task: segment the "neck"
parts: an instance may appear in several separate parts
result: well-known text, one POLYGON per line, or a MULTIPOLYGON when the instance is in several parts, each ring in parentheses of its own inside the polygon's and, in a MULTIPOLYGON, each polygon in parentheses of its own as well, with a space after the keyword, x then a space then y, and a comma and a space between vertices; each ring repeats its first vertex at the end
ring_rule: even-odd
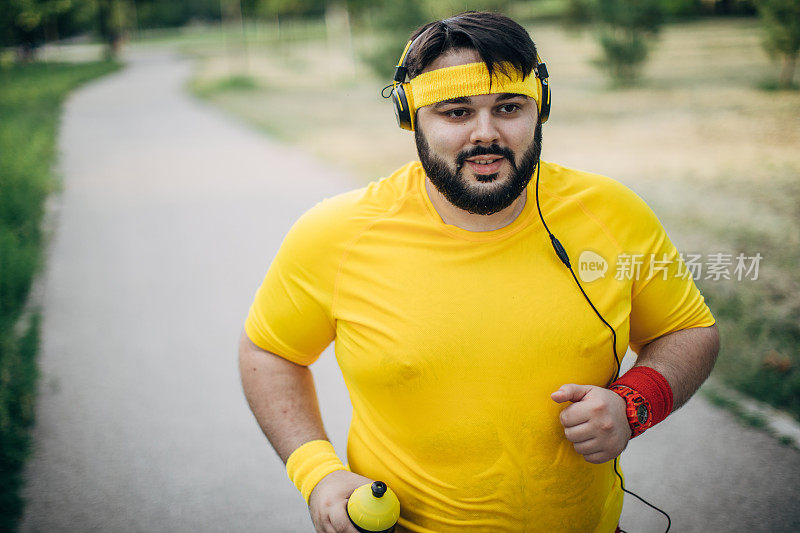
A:
POLYGON ((453 205, 441 194, 426 175, 425 182, 425 187, 432 204, 444 223, 456 226, 469 231, 479 232, 490 231, 500 229, 510 224, 521 214, 526 202, 527 188, 507 207, 495 213, 488 215, 481 215, 468 212, 453 205))

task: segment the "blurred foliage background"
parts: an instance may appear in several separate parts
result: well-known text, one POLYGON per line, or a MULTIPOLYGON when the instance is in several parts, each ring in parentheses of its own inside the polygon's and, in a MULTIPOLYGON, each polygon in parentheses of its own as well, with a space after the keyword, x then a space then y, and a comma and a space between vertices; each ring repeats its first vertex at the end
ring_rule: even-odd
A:
POLYGON ((118 57, 126 48, 169 47, 195 59, 195 73, 188 87, 196 96, 366 182, 387 174, 416 155, 411 137, 396 128, 389 105, 378 95, 388 81, 411 30, 428 21, 471 9, 502 11, 527 27, 549 67, 554 111, 545 131, 543 158, 608 175, 627 183, 655 209, 680 251, 763 256, 757 280, 715 279, 703 272, 697 281, 719 322, 724 346, 712 379, 788 411, 800 420, 800 282, 795 273, 800 254, 800 96, 794 76, 800 43, 800 0, 441 0, 4 0, 0 9, 0 417, 0 517, 0 530, 10 529, 22 506, 16 490, 27 449, 27 431, 33 415, 38 318, 18 327, 35 273, 42 265, 42 215, 47 196, 59 187, 53 171, 59 109, 65 95, 78 84, 120 67, 115 61, 84 61, 118 57))
POLYGON ((288 21, 323 19, 334 25, 345 19, 348 32, 370 30, 380 35, 363 55, 364 61, 384 76, 396 52, 394 43, 404 40, 410 30, 427 21, 471 9, 501 11, 520 21, 561 19, 574 28, 592 28, 603 52, 596 63, 619 85, 630 84, 636 80, 662 24, 666 21, 687 20, 703 17, 736 17, 760 15, 763 22, 763 46, 783 65, 778 85, 783 88, 791 87, 800 43, 800 3, 795 0, 532 0, 527 2, 510 0, 459 1, 409 0, 179 0, 166 2, 148 0, 6 0, 6 7, 0 11, 0 47, 15 47, 20 60, 32 60, 38 47, 45 43, 93 33, 106 43, 108 56, 115 55, 121 41, 132 34, 137 39, 142 31, 224 22, 246 25, 248 21, 272 22, 279 28, 288 21))

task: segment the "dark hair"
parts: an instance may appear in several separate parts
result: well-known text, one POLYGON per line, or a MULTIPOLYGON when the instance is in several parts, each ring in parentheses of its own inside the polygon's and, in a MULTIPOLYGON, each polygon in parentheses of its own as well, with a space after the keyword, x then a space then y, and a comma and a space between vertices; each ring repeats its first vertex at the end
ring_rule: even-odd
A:
POLYGON ((411 39, 416 40, 408 53, 406 63, 409 79, 417 76, 438 57, 454 49, 473 49, 477 51, 491 75, 497 67, 503 74, 510 75, 499 63, 508 61, 523 75, 523 79, 528 76, 537 65, 537 54, 535 45, 526 30, 513 20, 499 13, 468 11, 449 18, 429 23, 417 29, 412 35, 411 39))

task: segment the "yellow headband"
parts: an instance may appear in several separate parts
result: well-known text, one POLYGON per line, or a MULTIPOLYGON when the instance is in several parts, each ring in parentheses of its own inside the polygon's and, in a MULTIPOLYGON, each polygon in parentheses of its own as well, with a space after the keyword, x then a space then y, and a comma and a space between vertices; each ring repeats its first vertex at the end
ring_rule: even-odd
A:
POLYGON ((413 117, 414 110, 449 99, 468 96, 504 93, 512 93, 525 95, 534 99, 538 105, 541 100, 541 89, 533 73, 523 80, 522 75, 511 63, 503 63, 502 67, 512 76, 509 77, 502 73, 498 67, 494 67, 491 81, 485 64, 480 62, 441 68, 424 73, 414 78, 406 84, 410 86, 411 91, 406 91, 407 96, 411 97, 409 103, 413 117))

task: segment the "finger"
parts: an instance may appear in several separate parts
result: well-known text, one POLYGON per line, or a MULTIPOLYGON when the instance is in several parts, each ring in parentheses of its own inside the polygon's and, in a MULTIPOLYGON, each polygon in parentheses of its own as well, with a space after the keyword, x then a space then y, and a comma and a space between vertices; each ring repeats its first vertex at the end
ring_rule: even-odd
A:
POLYGON ((335 529, 333 525, 330 520, 330 517, 324 517, 318 529, 322 533, 335 533, 335 529))
POLYGON ((577 453, 585 456, 603 452, 604 451, 600 443, 597 439, 590 439, 585 441, 573 444, 573 447, 577 453))
POLYGON ((559 419, 562 425, 566 428, 574 427, 587 422, 591 419, 591 411, 583 406, 583 404, 572 404, 561 411, 559 415, 559 419))
POLYGON ((338 524, 334 529, 335 533, 359 533, 358 531, 348 519, 347 522, 338 524))
POLYGON ((560 389, 550 394, 552 399, 557 403, 562 403, 568 400, 566 392, 560 389))
POLYGON ((614 456, 606 452, 591 453, 593 454, 584 455, 584 459, 588 462, 594 464, 601 464, 609 461, 614 458, 614 456))
POLYGON ((565 436, 570 442, 577 443, 586 441, 596 437, 595 433, 592 427, 588 422, 586 422, 573 426, 565 427, 565 436))
POLYGON ((357 531, 351 522, 347 514, 345 505, 337 506, 331 510, 329 517, 335 532, 340 533, 359 533, 357 531))
POLYGON ((592 386, 588 385, 566 384, 561 386, 558 390, 551 394, 551 398, 558 403, 562 403, 566 401, 577 402, 581 400, 588 392, 592 386))

